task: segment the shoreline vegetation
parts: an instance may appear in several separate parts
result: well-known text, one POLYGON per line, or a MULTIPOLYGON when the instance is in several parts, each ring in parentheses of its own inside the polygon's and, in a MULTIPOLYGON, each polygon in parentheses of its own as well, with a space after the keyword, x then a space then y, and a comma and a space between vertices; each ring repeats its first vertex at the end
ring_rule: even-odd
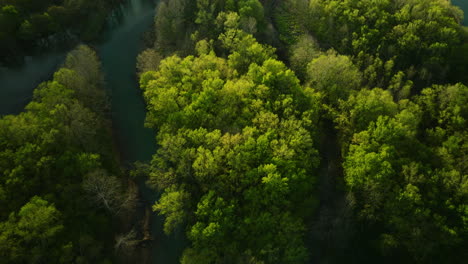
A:
POLYGON ((62 263, 83 262, 107 263, 112 261, 113 230, 117 226, 110 220, 123 210, 132 209, 131 193, 126 194, 120 176, 115 150, 112 146, 112 139, 108 114, 108 102, 105 94, 99 60, 94 51, 86 46, 79 46, 67 55, 64 65, 54 73, 52 80, 42 83, 35 89, 33 99, 21 114, 4 116, 0 121, 1 171, 1 200, 0 247, 1 263, 30 263, 53 259, 62 263))
MULTIPOLYGON (((61 68, 35 89, 33 99, 19 115, 0 116, 0 263, 152 263, 153 250, 161 240, 152 231, 154 212, 163 217, 163 232, 169 235, 183 231, 186 247, 179 259, 181 264, 429 263, 465 263, 468 258, 468 74, 468 32, 461 24, 463 12, 446 0, 161 0, 157 6, 153 29, 141 36, 146 48, 137 56, 136 73, 147 109, 145 125, 155 131, 157 150, 149 163, 139 161, 124 169, 111 121, 109 100, 99 59, 92 47, 80 45, 68 54, 61 68), (143 194, 142 183, 160 198, 150 205, 143 194)), ((53 34, 79 35, 81 39, 93 39, 102 28, 109 7, 121 1, 40 1, 0 0, 0 36, 1 60, 13 55, 15 44, 27 50, 53 34)))
POLYGON ((11 0, 0 0, 0 65, 13 65, 22 63, 24 56, 40 53, 54 48, 73 46, 80 42, 88 42, 97 40, 105 28, 108 16, 118 5, 122 4, 126 0, 102 0, 98 1, 90 0, 77 1, 69 0, 65 0, 53 1, 49 0, 33 1, 11 0))
POLYGON ((144 246, 152 240, 150 232, 150 208, 141 196, 136 179, 120 165, 119 151, 114 141, 108 99, 99 60, 94 50, 83 44, 67 54, 64 64, 53 75, 52 80, 41 83, 34 91, 33 100, 26 107, 25 111, 17 115, 8 115, 0 118, 0 168, 2 175, 0 182, 1 206, 0 223, 0 263, 28 263, 55 260, 59 263, 131 263, 137 259, 149 264, 150 255, 144 246))

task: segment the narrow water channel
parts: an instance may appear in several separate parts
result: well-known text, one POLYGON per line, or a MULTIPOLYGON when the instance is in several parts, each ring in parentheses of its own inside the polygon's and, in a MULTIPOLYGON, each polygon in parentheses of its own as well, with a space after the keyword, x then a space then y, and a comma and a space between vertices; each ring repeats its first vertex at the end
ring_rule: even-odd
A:
MULTIPOLYGON (((122 153, 123 160, 128 163, 136 161, 149 161, 156 150, 154 131, 144 128, 145 105, 138 87, 135 72, 136 58, 142 47, 141 35, 153 25, 155 0, 129 0, 118 9, 118 15, 114 16, 115 21, 105 35, 104 41, 98 48, 106 78, 107 86, 112 98, 112 115, 118 143, 122 153)), ((27 58, 25 64, 16 68, 0 68, 0 116, 19 113, 31 99, 33 89, 42 81, 47 80, 63 60, 66 52, 51 52, 49 53, 27 58)), ((162 232, 162 218, 152 214, 152 233, 154 241, 151 246, 153 264, 172 264, 178 263, 182 251, 185 245, 182 232, 168 237, 162 232)), ((463 24, 468 25, 468 0, 451 0, 454 4, 459 6, 467 13, 463 24)), ((157 198, 157 194, 147 188, 143 188, 144 199, 152 204, 157 198)))
MULTIPOLYGON (((136 161, 149 161, 156 150, 155 134, 152 130, 144 128, 144 121, 146 113, 145 106, 138 84, 136 76, 136 58, 142 47, 142 34, 152 27, 154 19, 156 0, 126 0, 113 14, 109 19, 109 29, 103 34, 101 43, 97 47, 106 79, 106 85, 112 100, 112 116, 116 140, 119 146, 123 163, 130 164, 136 161)), ((53 73, 64 60, 67 51, 53 51, 26 58, 23 65, 10 68, 0 68, 0 117, 9 114, 19 114, 31 100, 33 91, 38 84, 51 78, 53 73)), ((166 236, 163 231, 163 219, 154 213, 151 217, 151 228, 153 241, 150 245, 152 259, 151 263, 160 264, 172 264, 178 263, 185 244, 182 231, 170 236, 166 236)), ((149 204, 153 204, 159 196, 141 183, 143 199, 149 204)))
MULTIPOLYGON (((105 43, 98 48, 106 78, 106 84, 112 98, 112 117, 118 144, 121 151, 122 159, 127 163, 132 163, 136 161, 149 161, 156 150, 155 133, 150 129, 144 128, 144 121, 146 113, 145 104, 141 94, 136 76, 136 58, 142 47, 142 34, 152 26, 154 19, 155 1, 149 0, 131 0, 120 10, 123 14, 118 14, 119 20, 116 27, 109 31, 105 43)), ((166 236, 163 231, 163 219, 153 213, 151 219, 151 229, 153 237, 152 250, 152 263, 172 264, 179 263, 179 259, 184 246, 183 234, 180 232, 170 236, 166 236)), ((155 192, 140 184, 143 197, 148 203, 153 204, 158 197, 155 192)))

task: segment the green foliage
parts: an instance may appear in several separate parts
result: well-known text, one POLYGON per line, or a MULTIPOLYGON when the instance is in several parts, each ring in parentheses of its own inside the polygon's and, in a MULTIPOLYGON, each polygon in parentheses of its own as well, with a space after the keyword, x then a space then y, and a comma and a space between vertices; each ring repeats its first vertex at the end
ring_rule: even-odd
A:
POLYGON ((99 1, 87 0, 74 1, 66 0, 59 0, 55 1, 45 0, 0 0, 0 62, 4 62, 12 59, 12 57, 20 55, 25 50, 30 50, 38 46, 47 45, 47 38, 51 36, 59 36, 63 38, 72 33, 84 40, 89 40, 97 38, 105 23, 105 18, 107 14, 118 1, 114 0, 103 0, 99 1))
MULTIPOLYGON (((320 97, 312 90, 304 91, 294 73, 274 58, 272 49, 256 42, 254 38, 237 29, 231 29, 219 37, 228 53, 228 59, 217 57, 213 51, 200 52, 199 57, 189 56, 183 59, 176 56, 169 57, 161 61, 158 72, 148 72, 142 75, 140 82, 148 105, 147 125, 160 130, 157 137, 160 148, 153 158, 150 175, 150 182, 163 191, 163 195, 153 208, 166 216, 165 231, 169 232, 184 223, 193 247, 186 250, 181 263, 236 263, 245 259, 270 263, 302 263, 308 257, 303 242, 304 225, 303 220, 316 205, 313 193, 314 181, 313 173, 318 163, 317 152, 313 146, 312 131, 316 124, 319 103, 313 101, 320 97)), ((209 45, 205 40, 198 47, 209 45)))
POLYGON ((459 23, 461 15, 459 9, 451 5, 450 1, 440 0, 407 1, 339 0, 311 0, 308 8, 304 8, 303 0, 295 0, 293 4, 286 5, 280 12, 279 17, 289 17, 280 31, 285 37, 288 44, 296 43, 290 35, 295 32, 294 28, 305 29, 317 39, 322 47, 333 48, 341 54, 351 55, 364 72, 368 72, 369 76, 366 76, 371 86, 387 86, 390 81, 389 77, 393 76, 401 71, 410 79, 416 81, 419 87, 426 85, 434 81, 443 81, 450 70, 450 55, 453 49, 461 45, 462 35, 462 30, 459 23), (387 76, 382 67, 389 61, 393 61, 393 66, 387 76), (308 14, 304 20, 299 14, 304 9, 308 10, 308 14), (377 68, 381 64, 381 69, 377 68))
POLYGON ((191 44, 189 38, 191 33, 189 30, 190 26, 188 23, 193 20, 188 19, 191 9, 192 1, 184 0, 175 0, 173 1, 161 1, 157 9, 157 14, 155 17, 155 36, 156 38, 155 47, 162 55, 168 55, 179 50, 190 50, 187 46, 191 44))
POLYGON ((229 60, 229 65, 235 69, 238 73, 243 74, 249 70, 249 66, 253 63, 260 65, 266 60, 270 58, 276 58, 274 54, 275 49, 269 46, 258 43, 255 38, 251 34, 247 34, 240 30, 233 29, 227 31, 219 36, 219 38, 224 48, 230 51, 229 60))
MULTIPOLYGON (((184 253, 181 263, 303 263, 307 256, 303 243, 304 219, 316 205, 313 174, 318 163, 314 140, 320 133, 319 120, 333 119, 338 134, 343 161, 344 183, 352 200, 358 223, 372 231, 369 241, 377 241, 383 255, 397 262, 461 262, 467 237, 466 224, 467 176, 466 87, 462 85, 437 85, 424 89, 434 83, 463 80, 466 34, 459 24, 461 12, 445 0, 402 1, 343 0, 229 1, 213 0, 164 1, 156 19, 163 21, 155 28, 161 42, 155 46, 162 56, 177 54, 163 59, 145 56, 149 65, 157 65, 141 75, 140 82, 148 105, 147 126, 157 130, 160 148, 152 160, 149 182, 164 193, 153 209, 166 216, 165 232, 184 226, 192 245, 184 253), (278 56, 289 58, 290 66, 304 83, 303 88, 294 73, 276 59, 276 49, 260 44, 251 34, 266 37, 270 18, 284 46, 279 46, 278 56)), ((329 164, 341 162, 328 159, 329 164)))
POLYGON ((1 260, 10 263, 33 263, 51 261, 55 263, 89 261, 94 262, 106 259, 106 251, 101 244, 108 241, 110 228, 108 216, 94 208, 87 200, 85 190, 81 187, 84 176, 97 169, 115 170, 115 162, 103 112, 98 112, 106 105, 99 62, 95 53, 88 47, 80 46, 68 55, 64 67, 55 72, 53 81, 42 83, 34 92, 33 101, 27 105, 25 111, 15 116, 5 116, 0 119, 0 226, 8 231, 0 231, 8 249, 0 250, 7 258, 1 260), (81 240, 87 237, 94 245, 86 246, 81 244, 81 240), (93 254, 93 247, 103 249, 97 254, 93 254), (40 195, 44 200, 31 196, 40 195), (50 206, 45 200, 55 204, 50 206), (18 214, 13 213, 19 210, 18 214))
MULTIPOLYGON (((191 243, 181 258, 181 263, 304 263, 309 256, 304 242, 308 221, 317 205, 315 186, 319 156, 314 144, 321 131, 319 120, 333 119, 340 140, 344 181, 358 222, 372 231, 369 241, 390 261, 420 263, 462 262, 466 260, 468 179, 467 145, 468 89, 465 85, 431 85, 466 80, 466 34, 459 24, 461 13, 446 0, 296 0, 274 1, 244 0, 164 0, 159 4, 155 21, 155 48, 146 50, 138 57, 137 68, 148 109, 146 125, 156 130, 159 148, 148 168, 149 182, 163 193, 152 209, 165 217, 164 230, 168 234, 180 228, 184 229, 191 243), (277 58, 276 49, 258 42, 254 36, 275 39, 275 29, 285 47, 279 46, 278 57, 289 58, 291 70, 277 58)), ((99 60, 93 50, 81 45, 69 54, 62 68, 35 90, 33 100, 20 115, 0 118, 0 263, 98 263, 109 257, 110 213, 117 214, 132 197, 124 197, 121 182, 117 177, 106 118, 108 111, 99 60)), ((22 48, 34 46, 34 41, 71 32, 90 40, 101 30, 106 10, 115 1, 36 1, 0 0, 0 60, 22 48)))
POLYGON ((465 219, 467 218, 466 203, 468 196, 466 168, 467 143, 466 120, 468 113, 465 108, 468 95, 466 86, 458 84, 451 86, 436 86, 422 90, 422 94, 416 98, 416 104, 403 100, 400 104, 400 110, 386 95, 388 104, 378 103, 382 107, 372 106, 367 109, 358 107, 358 101, 352 95, 346 105, 356 105, 347 117, 339 118, 343 125, 346 119, 355 120, 344 126, 354 127, 354 134, 343 164, 345 180, 351 192, 355 195, 356 207, 360 216, 368 222, 382 226, 380 233, 381 248, 388 254, 405 251, 415 262, 425 263, 430 257, 441 261, 451 255, 451 260, 457 262, 463 259, 463 255, 458 250, 462 248, 467 236, 465 219), (353 115, 360 117, 369 114, 371 118, 357 122, 353 115))
POLYGON ((427 143, 435 147, 435 151, 440 159, 441 164, 448 170, 455 170, 461 173, 466 172, 468 167, 468 163, 466 159, 468 148, 467 142, 468 138, 468 134, 466 130, 468 117, 468 110, 467 106, 468 94, 468 88, 460 84, 445 86, 435 86, 423 90, 420 96, 417 97, 416 101, 424 110, 422 118, 422 128, 424 128, 427 135, 425 139, 427 143))
POLYGON ((290 49, 290 53, 289 60, 291 69, 295 72, 300 80, 306 80, 307 72, 307 65, 314 59, 322 54, 318 46, 318 43, 314 40, 312 36, 308 35, 303 35, 299 37, 299 38, 296 44, 292 45, 290 49))
POLYGON ((447 86, 435 86, 431 88, 427 88, 422 91, 420 96, 417 99, 418 104, 427 109, 424 121, 425 123, 425 127, 430 127, 434 125, 442 128, 450 133, 463 130, 467 127, 468 109, 468 88, 460 83, 455 85, 447 86))
POLYGON ((154 71, 158 70, 161 59, 162 61, 162 56, 153 49, 147 49, 138 55, 137 60, 137 73, 141 75, 143 73, 149 71, 154 71))
POLYGON ((308 0, 282 0, 275 8, 274 16, 275 20, 274 21, 280 35, 280 39, 285 45, 290 46, 296 44, 307 31, 307 24, 309 20, 309 11, 308 13, 309 5, 308 0))
POLYGON ((256 33, 258 28, 262 28, 264 25, 264 14, 263 5, 257 0, 247 0, 233 1, 229 3, 224 3, 227 1, 217 0, 197 0, 197 7, 195 23, 199 25, 198 31, 202 35, 200 39, 207 38, 215 38, 220 32, 213 31, 215 24, 216 18, 225 11, 230 12, 237 12, 240 19, 240 27, 249 33, 256 33))
POLYGON ((358 68, 354 65, 349 57, 341 55, 337 55, 334 51, 329 51, 327 54, 321 55, 311 61, 307 67, 307 75, 306 79, 309 83, 311 87, 315 88, 325 95, 325 103, 333 107, 337 105, 339 100, 345 100, 353 90, 357 90, 360 86, 362 81, 362 76, 358 68))
POLYGON ((0 254, 1 258, 0 263, 34 263, 46 261, 52 259, 58 260, 61 256, 60 251, 61 246, 66 246, 60 244, 63 227, 61 214, 55 207, 39 197, 35 196, 27 203, 22 207, 18 213, 12 213, 6 222, 0 222, 0 254), (46 256, 43 251, 48 251, 46 256))
POLYGON ((363 89, 358 92, 352 93, 347 100, 340 100, 337 112, 335 112, 335 124, 341 134, 341 144, 343 144, 343 153, 346 153, 347 144, 352 138, 354 133, 358 133, 366 129, 372 122, 376 122, 379 116, 395 116, 398 111, 398 105, 393 100, 391 93, 380 88, 376 88, 371 90, 363 89))
POLYGON ((184 207, 188 202, 189 198, 189 194, 183 190, 179 191, 172 188, 170 188, 165 191, 163 195, 155 205, 154 204, 153 210, 158 211, 166 217, 164 225, 164 232, 169 235, 177 226, 182 224, 186 217, 186 211, 184 207))
POLYGON ((266 25, 262 2, 255 0, 229 1, 221 0, 199 0, 195 1, 181 0, 169 1, 167 0, 160 3, 155 18, 155 33, 156 37, 155 48, 158 52, 164 56, 168 56, 175 53, 186 56, 194 53, 195 48, 195 44, 202 40, 209 39, 216 39, 222 33, 231 29, 238 29, 250 34, 260 33, 265 31, 266 25))

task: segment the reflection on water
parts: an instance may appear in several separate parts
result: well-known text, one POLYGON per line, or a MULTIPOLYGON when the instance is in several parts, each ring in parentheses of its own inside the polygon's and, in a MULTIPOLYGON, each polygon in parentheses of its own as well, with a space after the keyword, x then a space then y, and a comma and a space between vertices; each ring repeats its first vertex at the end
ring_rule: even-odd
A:
MULTIPOLYGON (((114 11, 108 21, 108 31, 103 35, 104 43, 98 49, 102 61, 108 88, 112 95, 112 110, 115 127, 118 132, 117 139, 124 154, 124 159, 129 162, 150 160, 155 151, 154 135, 152 131, 144 128, 145 106, 138 88, 135 72, 136 57, 141 48, 141 34, 153 24, 154 4, 152 0, 130 0, 127 4, 121 6, 114 11)), ((65 53, 54 53, 50 53, 29 58, 24 65, 18 68, 0 68, 0 115, 19 113, 31 99, 33 89, 42 81, 49 79, 57 67, 63 60, 65 53)), ((177 263, 184 244, 182 232, 174 236, 168 237, 162 233, 162 217, 153 217, 152 226, 155 242, 152 248, 153 262, 166 264, 177 263)), ((458 5, 468 13, 468 0, 453 0, 453 3, 458 5)), ((153 201, 157 197, 149 190, 145 188, 144 193, 146 199, 153 201)), ((468 24, 467 16, 464 23, 468 24)))
POLYGON ((22 111, 28 102, 31 101, 33 90, 38 84, 46 80, 50 79, 51 75, 57 67, 63 61, 65 53, 52 53, 31 57, 27 57, 24 64, 22 66, 15 68, 0 68, 0 116, 10 114, 16 114, 22 111))
MULTIPOLYGON (((22 111, 27 104, 31 101, 34 88, 42 82, 50 79, 54 71, 63 63, 67 49, 63 45, 70 46, 72 41, 67 39, 62 43, 57 44, 57 48, 52 51, 32 56, 26 57, 21 65, 8 67, 0 67, 0 116, 11 114, 17 114, 22 111)), ((125 25, 128 29, 132 27, 132 23, 138 23, 140 16, 154 15, 153 8, 151 0, 130 0, 125 4, 121 5, 113 11, 108 20, 107 31, 101 41, 105 42, 107 37, 115 32, 113 29, 122 30, 121 25, 125 25)), ((70 51, 73 47, 68 48, 70 51)))
MULTIPOLYGON (((143 33, 152 27, 154 19, 154 3, 150 0, 131 0, 129 4, 116 12, 109 21, 112 28, 105 37, 106 41, 98 48, 102 63, 108 89, 112 96, 112 116, 116 137, 123 160, 130 163, 136 161, 149 161, 156 150, 155 134, 153 130, 144 128, 144 122, 146 114, 145 104, 141 95, 136 76, 136 57, 143 47, 141 38, 143 33), (112 23, 119 23, 116 28, 112 23)), ((167 264, 178 263, 182 251, 185 245, 183 230, 174 235, 166 236, 163 231, 163 218, 153 214, 151 220, 151 227, 154 240, 151 247, 152 263, 160 263, 167 264)), ((143 198, 151 204, 157 199, 157 194, 141 184, 143 198)))
MULTIPOLYGON (((141 93, 137 85, 136 73, 136 57, 141 49, 141 35, 153 25, 155 1, 151 0, 128 0, 127 2, 115 10, 108 19, 107 31, 103 34, 101 42, 97 49, 101 58, 107 86, 112 98, 112 113, 113 123, 117 132, 116 138, 119 144, 125 162, 142 161, 149 161, 156 150, 155 136, 152 130, 144 128, 145 106, 141 93)), ((63 62, 66 52, 51 52, 29 58, 20 68, 0 68, 0 116, 7 114, 15 114, 21 112, 26 104, 31 100, 33 89, 41 82, 49 79, 58 66, 63 62)), ((178 262, 184 246, 183 231, 179 231, 177 235, 167 236, 163 233, 163 218, 152 214, 152 233, 155 241, 151 246, 152 259, 153 263, 160 263, 169 264, 178 262)), ((147 188, 143 188, 144 198, 152 203, 156 200, 157 194, 147 188)))

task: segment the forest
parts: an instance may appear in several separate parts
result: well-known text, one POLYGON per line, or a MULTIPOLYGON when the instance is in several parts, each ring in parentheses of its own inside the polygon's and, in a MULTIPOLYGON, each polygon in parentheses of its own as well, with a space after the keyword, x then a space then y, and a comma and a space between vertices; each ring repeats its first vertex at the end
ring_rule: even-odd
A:
POLYGON ((106 111, 107 105, 99 59, 93 50, 86 46, 79 46, 68 54, 64 66, 55 72, 51 81, 44 82, 35 89, 33 99, 22 114, 5 116, 0 121, 0 169, 1 173, 0 186, 0 257, 0 263, 44 263, 53 259, 53 263, 111 263, 113 226, 110 215, 124 208, 126 200, 124 194, 125 188, 114 173, 120 173, 113 148, 106 111))
POLYGON ((105 24, 106 17, 113 6, 114 6, 123 0, 101 0, 97 1, 91 0, 0 0, 0 62, 5 62, 14 61, 14 57, 24 54, 28 54, 33 50, 47 47, 66 40, 77 39, 88 41, 95 39, 101 32, 105 24))
MULTIPOLYGON (((122 245, 129 247, 138 255, 136 238, 122 238, 122 232, 129 232, 124 220, 135 213, 140 199, 134 185, 140 183, 158 198, 149 205, 155 215, 163 216, 161 227, 167 238, 183 232, 184 248, 175 263, 192 264, 407 263, 467 263, 468 243, 468 27, 462 25, 464 14, 461 8, 446 0, 159 0, 152 25, 138 41, 143 43, 131 74, 143 98, 146 115, 144 127, 151 129, 155 151, 150 161, 140 160, 129 167, 121 158, 123 148, 114 142, 120 133, 116 129, 112 93, 99 56, 99 47, 81 44, 71 50, 51 78, 35 88, 32 100, 20 114, 0 116, 0 263, 136 263, 132 257, 122 258, 119 252, 122 245)), ((86 43, 102 32, 107 14, 120 1, 56 1, 0 0, 0 59, 7 59, 57 34, 74 34, 86 43)), ((163 240, 153 234, 150 250, 163 240)))

